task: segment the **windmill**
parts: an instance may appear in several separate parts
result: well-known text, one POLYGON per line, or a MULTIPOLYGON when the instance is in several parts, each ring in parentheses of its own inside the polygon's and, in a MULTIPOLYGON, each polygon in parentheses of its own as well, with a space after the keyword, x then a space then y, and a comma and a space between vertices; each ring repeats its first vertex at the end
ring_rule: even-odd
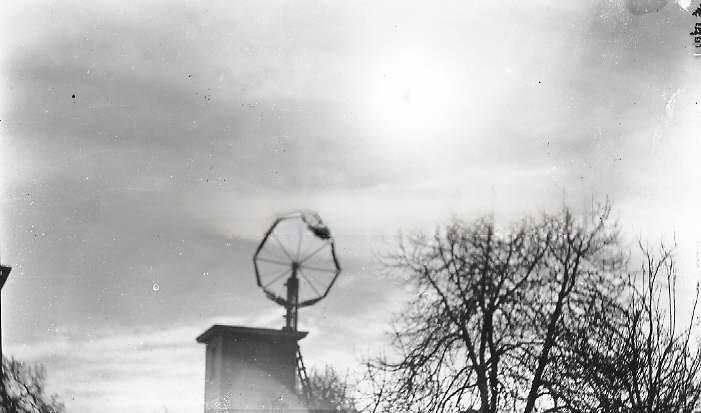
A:
MULTIPOLYGON (((285 326, 282 330, 296 332, 298 325, 298 312, 300 308, 315 304, 327 296, 341 271, 335 252, 335 245, 330 232, 317 213, 312 211, 297 211, 277 218, 268 229, 255 252, 253 259, 257 285, 262 289, 268 298, 285 308, 285 326)), ((309 402, 311 398, 311 389, 299 346, 297 346, 297 371, 304 398, 309 402)))

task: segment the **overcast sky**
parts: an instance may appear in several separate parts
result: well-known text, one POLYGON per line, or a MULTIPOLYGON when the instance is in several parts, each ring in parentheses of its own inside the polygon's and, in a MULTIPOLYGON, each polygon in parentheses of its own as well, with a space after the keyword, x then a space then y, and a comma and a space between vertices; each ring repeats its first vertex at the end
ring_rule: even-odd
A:
POLYGON ((50 389, 65 401, 69 412, 191 412, 202 408, 204 384, 204 348, 193 339, 214 322, 279 328, 283 311, 256 289, 251 261, 255 245, 277 214, 302 207, 317 210, 332 229, 345 271, 327 299, 301 313, 300 327, 311 332, 302 345, 311 366, 332 362, 344 369, 381 348, 390 315, 401 308, 403 294, 396 284, 375 272, 373 254, 389 246, 399 230, 427 230, 456 216, 469 219, 492 212, 504 224, 531 212, 559 209, 564 202, 581 213, 608 196, 628 240, 640 236, 653 243, 677 233, 683 281, 692 287, 700 275, 701 225, 696 214, 701 200, 699 128, 701 58, 694 58, 689 32, 695 19, 675 3, 661 0, 513 1, 470 2, 282 1, 18 2, 1 6, 0 23, 0 259, 15 268, 2 293, 3 341, 6 353, 47 365, 50 389))

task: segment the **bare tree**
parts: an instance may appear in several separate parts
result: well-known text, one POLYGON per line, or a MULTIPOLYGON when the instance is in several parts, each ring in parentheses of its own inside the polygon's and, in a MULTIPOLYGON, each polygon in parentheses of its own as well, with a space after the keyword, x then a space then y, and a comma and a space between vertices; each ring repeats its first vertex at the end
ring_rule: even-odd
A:
POLYGON ((322 370, 312 370, 309 378, 312 397, 313 395, 313 411, 326 412, 355 413, 358 412, 350 386, 345 378, 340 377, 335 369, 328 365, 322 370))
POLYGON ((45 369, 39 365, 28 365, 13 358, 8 359, 3 357, 3 370, 2 385, 0 389, 0 412, 5 413, 59 413, 64 411, 64 405, 58 400, 56 395, 46 395, 45 390, 45 369))
POLYGON ((560 410, 571 412, 677 412, 690 413, 698 410, 701 393, 701 346, 691 341, 698 299, 698 283, 691 312, 681 328, 677 316, 676 280, 677 274, 672 250, 662 245, 656 255, 640 243, 643 256, 643 265, 637 277, 631 277, 626 287, 627 293, 619 303, 612 303, 606 308, 590 312, 590 321, 568 336, 569 351, 563 357, 559 374, 569 378, 567 385, 555 386, 562 403, 560 410))
POLYGON ((499 233, 490 220, 483 219, 469 225, 457 220, 432 236, 415 235, 402 240, 398 253, 390 256, 386 262, 388 267, 405 275, 417 294, 396 321, 393 337, 397 358, 376 360, 371 366, 377 376, 383 375, 383 394, 376 407, 376 411, 469 412, 523 411, 529 413, 541 404, 553 404, 544 389, 553 349, 559 342, 563 320, 576 315, 574 297, 601 274, 599 261, 617 250, 617 232, 607 224, 609 208, 605 207, 596 225, 583 225, 567 211, 556 215, 544 215, 538 220, 526 219, 508 231, 499 233))

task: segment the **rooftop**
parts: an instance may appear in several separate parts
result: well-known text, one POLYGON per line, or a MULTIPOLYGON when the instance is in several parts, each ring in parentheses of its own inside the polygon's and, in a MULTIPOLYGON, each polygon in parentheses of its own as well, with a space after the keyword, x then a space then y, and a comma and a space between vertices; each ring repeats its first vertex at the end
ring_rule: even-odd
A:
POLYGON ((295 332, 281 329, 273 329, 249 327, 220 325, 215 324, 197 337, 196 341, 200 343, 208 343, 213 337, 221 335, 232 336, 270 336, 295 338, 295 340, 299 340, 307 336, 308 332, 300 331, 295 332))

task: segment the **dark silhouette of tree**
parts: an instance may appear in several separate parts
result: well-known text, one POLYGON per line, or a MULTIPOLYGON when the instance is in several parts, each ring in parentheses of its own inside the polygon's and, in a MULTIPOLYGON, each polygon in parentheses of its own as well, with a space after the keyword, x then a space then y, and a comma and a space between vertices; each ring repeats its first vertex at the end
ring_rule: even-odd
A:
POLYGON ((522 411, 527 413, 553 406, 555 402, 547 389, 552 364, 557 352, 564 326, 572 319, 580 318, 585 311, 583 307, 596 283, 606 279, 601 262, 607 260, 613 269, 623 264, 618 248, 616 228, 608 224, 609 207, 605 206, 595 224, 587 225, 575 219, 569 211, 554 215, 543 215, 538 219, 526 219, 507 231, 499 231, 488 218, 469 224, 456 221, 431 236, 417 235, 406 237, 400 242, 399 252, 386 258, 387 268, 404 275, 417 294, 395 322, 392 344, 399 357, 378 359, 368 364, 376 385, 373 411, 434 412, 475 412, 522 411))
POLYGON ((358 412, 353 396, 350 394, 351 390, 347 380, 339 376, 335 369, 329 366, 325 366, 323 370, 312 370, 309 379, 313 401, 313 411, 326 412, 354 413, 358 412))
POLYGON ((701 393, 701 346, 692 342, 692 328, 695 324, 698 283, 692 311, 681 328, 677 317, 676 282, 677 273, 672 250, 661 245, 657 254, 652 253, 640 243, 644 263, 638 276, 629 278, 624 294, 619 301, 589 313, 589 321, 571 330, 566 340, 569 350, 561 360, 559 375, 568 379, 555 388, 561 400, 560 412, 673 412, 690 413, 699 409, 701 393))
POLYGON ((64 411, 64 405, 58 400, 56 395, 46 395, 45 390, 45 369, 40 365, 28 365, 13 358, 3 358, 3 369, 2 386, 0 386, 0 412, 5 413, 59 413, 64 411))

